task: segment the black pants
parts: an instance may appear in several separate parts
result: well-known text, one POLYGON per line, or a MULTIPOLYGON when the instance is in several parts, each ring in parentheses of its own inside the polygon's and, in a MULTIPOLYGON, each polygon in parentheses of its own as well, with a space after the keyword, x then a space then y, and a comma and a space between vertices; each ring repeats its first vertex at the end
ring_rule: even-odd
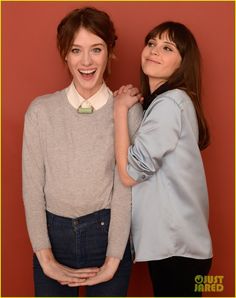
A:
MULTIPOLYGON (((108 240, 108 232, 110 220, 110 210, 104 209, 88 215, 75 219, 66 218, 47 212, 47 220, 49 236, 51 242, 53 254, 58 262, 72 268, 99 267, 103 265, 105 259, 108 240)), ((129 242, 128 243, 122 260, 112 280, 92 286, 86 286, 86 296, 92 296, 127 296, 128 287, 132 262, 129 242)), ((71 287, 59 284, 56 280, 51 279, 44 274, 36 256, 34 254, 34 274, 35 296, 48 297, 74 297, 78 296, 79 287, 71 287)))
POLYGON ((149 270, 151 278, 155 297, 201 297, 203 293, 199 292, 195 292, 195 276, 200 275, 207 275, 210 269, 211 265, 212 259, 197 259, 182 257, 171 257, 161 260, 148 262, 149 270))

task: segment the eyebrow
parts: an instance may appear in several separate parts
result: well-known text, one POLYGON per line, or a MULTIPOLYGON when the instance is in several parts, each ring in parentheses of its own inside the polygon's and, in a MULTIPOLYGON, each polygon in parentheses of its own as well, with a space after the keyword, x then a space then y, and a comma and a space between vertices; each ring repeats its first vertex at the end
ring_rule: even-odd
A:
MULTIPOLYGON (((163 42, 170 45, 174 46, 176 49, 177 47, 175 43, 170 41, 166 41, 164 40, 163 42)), ((153 40, 157 41, 155 36, 154 38, 150 38, 153 40)))
MULTIPOLYGON (((105 47, 105 44, 101 43, 95 43, 97 44, 92 44, 90 47, 102 46, 105 47)), ((72 46, 77 47, 84 47, 82 45, 76 44, 72 44, 72 46)))

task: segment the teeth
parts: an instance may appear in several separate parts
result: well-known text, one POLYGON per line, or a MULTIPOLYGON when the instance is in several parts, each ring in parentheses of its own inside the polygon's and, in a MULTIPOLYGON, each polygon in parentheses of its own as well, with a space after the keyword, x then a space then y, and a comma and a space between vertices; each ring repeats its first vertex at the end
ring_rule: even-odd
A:
POLYGON ((80 73, 85 74, 91 74, 95 72, 95 70, 79 70, 80 73))

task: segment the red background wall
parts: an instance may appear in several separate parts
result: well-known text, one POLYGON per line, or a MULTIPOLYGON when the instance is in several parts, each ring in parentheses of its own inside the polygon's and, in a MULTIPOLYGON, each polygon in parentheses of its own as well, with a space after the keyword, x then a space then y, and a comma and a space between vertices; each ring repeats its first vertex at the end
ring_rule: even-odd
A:
MULTIPOLYGON (((71 2, 2 2, 2 190, 2 296, 33 296, 32 267, 31 261, 32 255, 31 248, 26 230, 21 190, 21 154, 23 119, 26 108, 34 97, 66 87, 69 83, 68 75, 57 53, 55 42, 56 27, 61 18, 72 9, 86 5, 91 5, 108 12, 115 23, 119 37, 116 50, 117 59, 113 62, 112 75, 108 82, 112 90, 117 89, 120 85, 130 83, 139 85, 139 59, 144 37, 151 28, 162 21, 171 20, 182 22, 192 30, 198 41, 203 57, 203 101, 212 136, 212 144, 203 154, 204 161, 209 189, 210 205, 210 229, 213 241, 214 259, 211 275, 224 275, 224 292, 205 294, 209 296, 234 296, 234 108, 234 2, 71 2)), ((129 296, 151 296, 152 292, 145 263, 135 264, 129 291, 129 296)))

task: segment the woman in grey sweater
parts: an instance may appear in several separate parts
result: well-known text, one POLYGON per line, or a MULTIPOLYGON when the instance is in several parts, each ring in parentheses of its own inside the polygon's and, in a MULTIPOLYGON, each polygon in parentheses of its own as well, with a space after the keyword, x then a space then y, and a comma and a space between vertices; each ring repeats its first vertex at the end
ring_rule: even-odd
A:
MULTIPOLYGON (((115 164, 114 151, 113 94, 103 81, 108 72, 116 40, 115 30, 112 22, 106 13, 93 8, 84 8, 72 11, 60 23, 57 29, 57 44, 62 59, 66 62, 73 79, 71 85, 64 90, 36 98, 30 105, 25 116, 23 147, 23 194, 28 230, 34 253, 34 279, 36 296, 78 296, 78 282, 83 282, 89 277, 96 275, 98 284, 100 275, 102 283, 87 288, 87 296, 126 296, 131 266, 131 258, 129 242, 131 199, 130 189, 121 184, 115 164)), ((129 130, 131 139, 140 124, 142 113, 140 105, 136 105, 129 112, 129 130)))

